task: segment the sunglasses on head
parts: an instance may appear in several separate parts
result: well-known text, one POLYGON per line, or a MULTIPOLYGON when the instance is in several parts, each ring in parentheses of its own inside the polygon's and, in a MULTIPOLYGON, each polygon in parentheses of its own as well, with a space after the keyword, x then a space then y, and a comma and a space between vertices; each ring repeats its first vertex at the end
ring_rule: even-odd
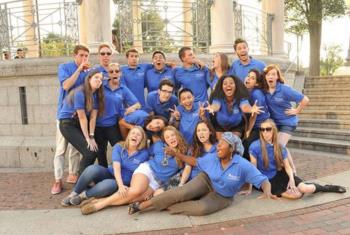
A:
POLYGON ((102 52, 99 54, 103 56, 108 55, 109 56, 113 54, 110 52, 102 52))
POLYGON ((112 72, 116 73, 119 73, 121 71, 119 70, 109 70, 109 73, 114 73, 112 72))
POLYGON ((271 132, 272 131, 272 127, 268 127, 266 128, 260 128, 260 132, 266 132, 264 131, 268 132, 271 132))

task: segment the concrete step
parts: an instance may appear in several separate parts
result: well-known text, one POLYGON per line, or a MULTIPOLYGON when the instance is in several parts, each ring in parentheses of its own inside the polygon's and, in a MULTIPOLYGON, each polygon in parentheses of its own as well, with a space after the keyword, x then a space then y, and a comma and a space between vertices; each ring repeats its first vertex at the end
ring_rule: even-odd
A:
POLYGON ((350 129, 350 120, 345 120, 325 119, 312 119, 300 118, 299 122, 298 127, 311 127, 318 128, 337 129, 350 129))
POLYGON ((314 110, 305 108, 307 109, 303 110, 301 114, 299 114, 300 118, 311 119, 335 119, 346 120, 350 120, 350 111, 346 110, 333 110, 329 111, 321 110, 314 110))
POLYGON ((327 152, 332 153, 350 155, 350 141, 344 141, 328 139, 320 138, 311 138, 305 137, 293 136, 289 142, 287 146, 293 148, 310 150, 315 151, 327 152))
POLYGON ((342 81, 338 82, 326 81, 324 82, 317 81, 313 82, 306 82, 304 85, 305 89, 318 88, 323 88, 321 89, 330 88, 336 88, 349 87, 350 83, 350 81, 342 81))
POLYGON ((315 104, 311 101, 307 107, 306 108, 306 109, 311 110, 323 110, 325 112, 331 111, 338 110, 350 111, 350 107, 349 103, 347 104, 343 104, 333 103, 333 105, 329 104, 315 104))
POLYGON ((346 82, 350 83, 350 76, 346 75, 344 76, 335 76, 317 77, 306 77, 305 82, 308 83, 333 83, 342 82, 346 82))
POLYGON ((328 95, 343 95, 350 94, 350 87, 348 86, 344 87, 334 88, 310 88, 304 89, 303 93, 307 95, 316 94, 323 95, 327 94, 328 95))
POLYGON ((339 130, 334 129, 330 129, 321 127, 322 128, 312 127, 304 127, 298 126, 298 127, 295 133, 295 136, 313 138, 322 138, 329 139, 346 141, 350 141, 350 130, 345 130, 337 129, 339 130))
POLYGON ((307 94, 307 95, 310 100, 310 102, 319 102, 317 101, 326 102, 324 101, 333 102, 339 102, 337 101, 346 102, 350 102, 350 94, 344 94, 340 95, 336 94, 330 94, 324 93, 326 94, 307 94))

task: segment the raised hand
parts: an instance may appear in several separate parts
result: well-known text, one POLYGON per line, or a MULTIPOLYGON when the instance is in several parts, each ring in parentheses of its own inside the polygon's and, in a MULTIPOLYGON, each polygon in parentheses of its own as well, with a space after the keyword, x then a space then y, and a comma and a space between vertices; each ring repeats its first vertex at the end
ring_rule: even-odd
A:
POLYGON ((257 104, 257 100, 255 100, 255 102, 253 106, 251 108, 251 114, 257 114, 264 113, 263 109, 262 111, 263 107, 262 106, 258 106, 257 104))
POLYGON ((181 116, 179 111, 177 109, 176 105, 174 105, 174 109, 170 109, 169 107, 169 111, 171 112, 171 116, 175 118, 175 120, 179 121, 181 116))

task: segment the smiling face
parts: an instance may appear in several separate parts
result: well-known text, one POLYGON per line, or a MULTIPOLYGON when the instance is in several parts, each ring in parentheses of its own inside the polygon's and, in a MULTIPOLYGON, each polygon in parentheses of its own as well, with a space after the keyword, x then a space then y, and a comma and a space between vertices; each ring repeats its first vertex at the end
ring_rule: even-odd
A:
POLYGON ((97 73, 95 74, 91 77, 89 82, 92 90, 97 90, 102 84, 103 77, 102 73, 97 73))
POLYGON ((249 50, 248 45, 244 42, 240 42, 242 43, 238 43, 236 47, 236 50, 235 50, 240 60, 244 62, 249 61, 249 56, 248 54, 249 50))
POLYGON ((173 92, 173 87, 167 85, 163 85, 159 90, 158 88, 159 99, 161 103, 165 103, 166 102, 170 100, 168 99, 170 99, 173 92))
POLYGON ((135 128, 131 129, 131 130, 128 135, 129 135, 128 137, 129 145, 130 147, 137 148, 141 142, 143 137, 143 136, 142 132, 138 129, 136 128, 135 128))
POLYGON ((177 136, 176 138, 176 133, 174 131, 170 130, 166 130, 164 133, 164 140, 167 145, 172 148, 176 148, 178 145, 177 136))
POLYGON ((265 76, 266 81, 270 89, 271 88, 275 88, 277 84, 277 82, 279 79, 278 73, 276 69, 271 69, 265 76))
POLYGON ((161 131, 165 126, 165 124, 163 120, 161 119, 153 119, 152 121, 147 124, 146 128, 148 131, 157 132, 161 131))
POLYGON ((189 111, 192 109, 194 101, 194 96, 189 92, 183 92, 182 94, 181 92, 180 99, 180 104, 183 105, 186 110, 189 111))
POLYGON ((260 127, 260 131, 261 135, 266 142, 270 143, 274 142, 272 141, 273 139, 273 129, 272 125, 268 122, 263 122, 260 127))
POLYGON ((155 69, 159 71, 163 70, 165 67, 165 59, 163 55, 159 53, 158 53, 154 54, 154 55, 152 59, 152 62, 154 66, 155 69))
POLYGON ((247 89, 253 89, 257 84, 257 80, 256 73, 254 72, 249 72, 247 77, 245 79, 245 85, 247 89))
POLYGON ((226 97, 233 97, 235 93, 236 88, 234 80, 232 77, 226 77, 223 82, 222 88, 224 93, 226 97))
POLYGON ((209 142, 209 138, 211 133, 210 134, 210 130, 208 126, 204 123, 199 123, 196 130, 196 134, 198 139, 201 143, 205 143, 209 142))

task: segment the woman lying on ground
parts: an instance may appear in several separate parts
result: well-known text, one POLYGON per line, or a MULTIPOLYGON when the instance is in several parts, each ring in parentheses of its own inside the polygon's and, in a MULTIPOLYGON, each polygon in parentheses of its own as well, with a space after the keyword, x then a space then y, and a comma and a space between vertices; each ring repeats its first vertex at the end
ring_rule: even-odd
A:
POLYGON ((98 211, 109 206, 117 206, 139 201, 141 201, 153 194, 154 191, 160 188, 164 184, 183 167, 183 163, 169 154, 165 154, 164 147, 168 146, 175 149, 180 153, 185 155, 187 148, 183 138, 176 128, 168 126, 164 128, 162 136, 162 141, 158 141, 151 146, 149 152, 152 159, 147 162, 141 164, 135 171, 132 176, 130 186, 126 192, 127 193, 115 193, 109 197, 97 200, 83 206, 81 209, 82 214, 87 215, 98 211))
POLYGON ((167 153, 193 166, 198 166, 202 172, 196 177, 181 187, 173 188, 146 201, 129 205, 129 214, 152 207, 158 210, 168 209, 171 214, 204 215, 216 212, 231 205, 234 196, 246 181, 258 187, 263 189, 265 198, 277 198, 271 192, 270 184, 266 176, 262 174, 249 162, 240 156, 243 152, 243 148, 240 138, 229 132, 224 132, 221 137, 217 145, 216 153, 208 154, 204 157, 198 158, 187 156, 170 147, 166 148, 167 153))
POLYGON ((109 196, 118 190, 119 194, 124 195, 126 194, 131 180, 132 174, 139 165, 149 159, 149 154, 146 147, 147 139, 145 132, 141 127, 137 126, 132 128, 127 137, 124 143, 119 143, 114 146, 112 156, 113 165, 108 168, 98 165, 91 165, 84 170, 69 196, 68 196, 62 200, 61 205, 65 206, 78 205, 84 200, 93 197, 99 198, 109 196), (92 183, 93 187, 89 187, 92 183))
POLYGON ((271 190, 273 194, 290 199, 300 199, 304 193, 310 194, 320 192, 329 192, 344 193, 347 191, 344 187, 336 185, 324 185, 324 186, 314 183, 304 183, 302 179, 294 175, 288 160, 286 148, 278 143, 278 133, 277 128, 273 120, 269 119, 261 123, 260 130, 260 139, 252 143, 249 149, 251 162, 265 175, 268 177, 271 184, 271 190))

